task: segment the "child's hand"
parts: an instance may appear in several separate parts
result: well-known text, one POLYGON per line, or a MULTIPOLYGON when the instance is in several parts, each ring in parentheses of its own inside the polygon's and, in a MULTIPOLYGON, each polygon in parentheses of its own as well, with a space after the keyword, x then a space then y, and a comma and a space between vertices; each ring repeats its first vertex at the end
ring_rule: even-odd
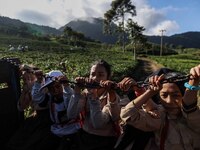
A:
POLYGON ((58 80, 61 84, 64 84, 62 85, 66 87, 69 86, 68 78, 65 76, 60 76, 59 75, 58 80))
POLYGON ((164 74, 163 74, 160 76, 156 75, 149 78, 149 82, 150 84, 149 89, 153 91, 157 92, 162 89, 162 86, 161 81, 163 80, 164 76, 164 74))
POLYGON ((129 77, 125 77, 123 80, 118 83, 118 87, 123 91, 128 91, 132 86, 134 91, 137 84, 135 80, 129 77))
POLYGON ((198 85, 200 81, 200 65, 197 66, 190 69, 190 73, 192 76, 193 80, 190 80, 189 84, 190 83, 192 85, 198 85))
POLYGON ((104 80, 106 81, 102 80, 100 82, 100 86, 106 89, 107 90, 109 90, 116 87, 118 85, 114 82, 109 80, 104 80))

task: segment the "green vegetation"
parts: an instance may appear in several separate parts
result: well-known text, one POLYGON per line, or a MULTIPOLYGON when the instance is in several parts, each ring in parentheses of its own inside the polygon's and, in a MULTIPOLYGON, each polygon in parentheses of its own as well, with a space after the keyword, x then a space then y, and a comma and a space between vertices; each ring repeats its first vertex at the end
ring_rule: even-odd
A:
MULTIPOLYGON (((58 69, 64 72, 69 79, 69 80, 73 81, 75 77, 80 76, 85 76, 89 74, 89 69, 92 62, 99 59, 103 59, 112 65, 113 72, 113 76, 112 80, 119 82, 123 77, 131 75, 138 62, 133 60, 133 53, 130 51, 122 52, 121 48, 110 45, 103 44, 91 42, 85 42, 86 47, 79 47, 68 45, 62 44, 58 42, 54 39, 51 41, 44 41, 34 40, 22 38, 10 37, 7 42, 8 37, 0 37, 0 58, 19 58, 22 64, 32 64, 38 67, 45 72, 49 72, 49 71, 54 69, 58 69), (16 45, 20 44, 24 45, 25 42, 29 47, 29 49, 24 51, 12 51, 8 50, 8 44, 16 45)), ((189 69, 194 66, 200 63, 200 49, 189 49, 183 51, 177 52, 180 54, 174 55, 168 55, 160 57, 161 56, 145 55, 159 64, 182 72, 188 73, 189 69)), ((32 112, 29 107, 25 112, 25 116, 29 116, 32 112)))
MULTIPOLYGON (((88 75, 90 65, 94 61, 100 59, 104 59, 110 63, 113 67, 113 75, 115 80, 120 80, 124 76, 129 75, 138 62, 133 60, 133 53, 130 51, 126 51, 124 54, 121 50, 121 48, 110 45, 103 44, 91 42, 85 42, 85 47, 80 47, 67 45, 60 43, 54 39, 51 41, 43 41, 12 37, 0 37, 0 58, 7 57, 15 57, 20 58, 21 62, 25 64, 32 64, 40 68, 46 73, 52 69, 60 69, 71 79, 77 76, 83 76, 88 75), (20 44, 29 46, 29 49, 24 52, 18 51, 9 51, 7 46, 11 44, 16 47, 20 44)), ((161 56, 147 55, 149 58, 154 60, 158 63, 166 67, 172 68, 178 71, 181 71, 187 73, 191 67, 199 64, 200 53, 200 49, 186 49, 178 51, 178 55, 171 55, 161 56)))
POLYGON ((111 8, 107 11, 105 12, 104 17, 104 24, 105 26, 104 31, 109 34, 111 31, 110 27, 111 29, 112 22, 118 22, 118 26, 120 29, 120 31, 118 30, 117 32, 125 32, 125 16, 128 14, 132 16, 136 16, 136 11, 135 7, 130 0, 124 0, 126 1, 118 0, 115 0, 110 3, 111 8))
MULTIPOLYGON (((114 74, 114 78, 117 80, 122 76, 126 75, 130 68, 134 68, 136 64, 136 62, 132 60, 132 56, 130 52, 124 53, 114 49, 107 49, 111 47, 109 47, 98 44, 87 43, 87 48, 75 47, 65 46, 65 49, 60 49, 60 45, 56 47, 56 46, 52 49, 47 50, 43 50, 45 46, 45 44, 40 47, 42 48, 36 47, 38 49, 30 50, 26 50, 25 52, 17 51, 10 51, 4 47, 0 49, 0 57, 3 58, 20 58, 21 62, 21 63, 28 64, 32 64, 40 68, 45 72, 47 72, 53 69, 57 69, 61 70, 71 79, 72 79, 77 76, 83 76, 88 75, 90 66, 92 62, 99 59, 103 59, 110 63, 112 65, 114 74)), ((54 45, 56 43, 51 43, 50 46, 54 45)))
POLYGON ((158 63, 163 65, 165 67, 171 68, 181 72, 188 73, 190 68, 195 66, 199 64, 200 64, 200 49, 185 49, 184 52, 177 55, 173 55, 163 56, 162 57, 158 56, 150 56, 150 58, 154 60, 158 63))

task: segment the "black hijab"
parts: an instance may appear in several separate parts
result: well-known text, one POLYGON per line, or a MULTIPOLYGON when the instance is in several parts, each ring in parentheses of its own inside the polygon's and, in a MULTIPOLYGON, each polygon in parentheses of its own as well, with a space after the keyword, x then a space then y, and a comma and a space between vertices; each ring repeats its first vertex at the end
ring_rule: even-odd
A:
MULTIPOLYGON (((167 68, 162 68, 158 69, 158 70, 154 72, 145 79, 145 82, 148 82, 150 77, 157 75, 159 76, 163 74, 164 74, 164 80, 166 79, 175 78, 179 76, 182 76, 186 74, 179 72, 178 72, 174 70, 167 68)), ((184 79, 179 81, 173 82, 177 85, 181 92, 182 96, 184 95, 185 89, 184 83, 188 81, 188 79, 186 78, 184 79)), ((158 94, 154 96, 152 98, 157 104, 159 101, 159 96, 158 94)))

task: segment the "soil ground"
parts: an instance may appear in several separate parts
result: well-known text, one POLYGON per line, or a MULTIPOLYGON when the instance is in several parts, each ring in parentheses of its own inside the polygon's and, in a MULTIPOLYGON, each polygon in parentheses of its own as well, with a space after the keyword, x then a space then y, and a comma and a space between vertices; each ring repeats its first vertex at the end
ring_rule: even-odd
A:
POLYGON ((138 64, 133 72, 133 75, 132 75, 136 81, 141 81, 145 80, 146 76, 147 77, 153 72, 162 67, 163 67, 163 66, 154 61, 147 58, 141 57, 142 58, 138 58, 138 64))

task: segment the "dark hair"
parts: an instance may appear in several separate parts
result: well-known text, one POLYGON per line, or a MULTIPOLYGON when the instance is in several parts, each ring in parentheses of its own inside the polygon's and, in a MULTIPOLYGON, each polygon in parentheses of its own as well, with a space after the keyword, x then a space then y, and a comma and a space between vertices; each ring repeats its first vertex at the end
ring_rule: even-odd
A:
POLYGON ((157 70, 148 76, 145 80, 145 82, 148 82, 149 78, 156 75, 160 76, 160 75, 169 73, 170 72, 176 72, 174 70, 167 68, 161 68, 157 70))
POLYGON ((106 62, 105 60, 101 59, 96 61, 92 64, 92 66, 96 65, 97 67, 99 65, 104 67, 106 71, 108 76, 107 75, 108 80, 111 76, 111 65, 106 62))
MULTIPOLYGON (((177 82, 174 82, 178 87, 180 89, 182 96, 184 95, 185 91, 186 87, 185 89, 184 83, 187 82, 188 82, 188 78, 184 78, 186 79, 175 81, 177 82)), ((175 78, 179 76, 183 76, 184 74, 180 72, 168 72, 170 73, 166 73, 164 76, 164 80, 165 79, 175 78)))
MULTIPOLYGON (((149 78, 152 76, 158 75, 159 76, 163 74, 164 74, 164 79, 168 79, 173 77, 176 78, 176 77, 184 75, 183 73, 179 72, 176 71, 168 68, 162 68, 158 69, 158 70, 154 72, 145 79, 145 82, 148 82, 149 78)), ((182 95, 183 97, 185 90, 184 83, 188 81, 188 79, 184 79, 186 80, 182 80, 175 82, 174 82, 178 87, 179 88, 182 95)), ((160 99, 159 94, 156 94, 156 95, 152 97, 153 101, 157 103, 159 103, 160 99)))

